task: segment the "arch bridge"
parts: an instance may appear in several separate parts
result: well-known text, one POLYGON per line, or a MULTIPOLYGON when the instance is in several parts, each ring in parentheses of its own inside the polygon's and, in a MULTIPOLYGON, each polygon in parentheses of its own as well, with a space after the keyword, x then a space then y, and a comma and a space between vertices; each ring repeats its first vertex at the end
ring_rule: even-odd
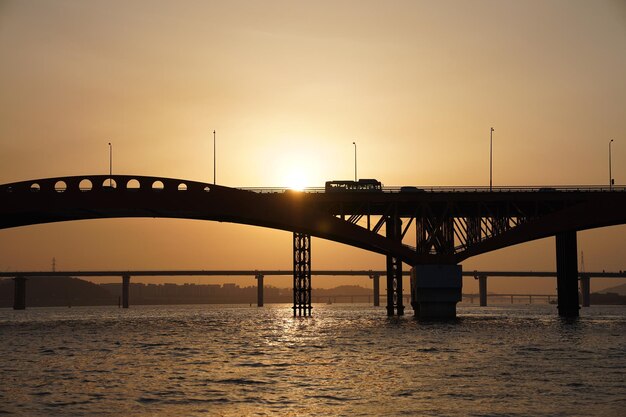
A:
POLYGON ((516 244, 556 235, 558 309, 561 316, 578 316, 577 260, 576 231, 626 223, 626 187, 547 187, 483 188, 471 187, 389 188, 368 192, 327 192, 323 189, 308 189, 301 192, 285 189, 251 188, 245 189, 171 178, 127 175, 86 175, 39 179, 0 185, 0 229, 47 223, 76 220, 131 217, 156 217, 205 220, 246 224, 293 232, 294 272, 294 315, 311 315, 311 236, 339 242, 384 255, 387 260, 387 314, 404 314, 402 295, 402 263, 411 265, 411 303, 416 313, 423 317, 448 317, 456 315, 456 305, 461 295, 461 261, 470 257, 516 244))

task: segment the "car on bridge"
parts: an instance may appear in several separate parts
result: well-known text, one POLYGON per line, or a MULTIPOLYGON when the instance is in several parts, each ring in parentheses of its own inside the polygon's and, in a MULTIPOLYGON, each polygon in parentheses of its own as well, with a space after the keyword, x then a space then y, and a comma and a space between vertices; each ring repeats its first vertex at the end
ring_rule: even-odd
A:
POLYGON ((413 186, 403 186, 401 187, 400 188, 400 192, 403 193, 410 193, 425 192, 425 190, 424 189, 413 186))

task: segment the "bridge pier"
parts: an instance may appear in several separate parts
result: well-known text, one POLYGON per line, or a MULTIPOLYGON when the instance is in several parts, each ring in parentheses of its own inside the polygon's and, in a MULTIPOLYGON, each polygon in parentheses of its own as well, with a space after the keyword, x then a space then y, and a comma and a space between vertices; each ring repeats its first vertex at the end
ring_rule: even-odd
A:
POLYGON ((456 305, 462 298, 462 269, 461 265, 448 265, 441 264, 437 265, 416 265, 411 270, 411 286, 412 304, 414 309, 415 315, 420 318, 435 319, 447 319, 456 317, 456 305))
POLYGON ((129 308, 129 294, 130 280, 130 276, 125 274, 122 278, 122 308, 129 308))
POLYGON ((590 277, 588 276, 581 276, 580 279, 580 287, 582 298, 582 307, 589 307, 590 305, 590 277))
POLYGON ((579 311, 578 276, 577 253, 577 242, 576 231, 560 233, 556 235, 556 255, 557 279, 558 315, 564 317, 579 317, 579 311))
POLYGON ((487 276, 483 275, 482 275, 477 277, 477 278, 479 282, 479 294, 480 306, 483 307, 487 306, 487 276))
POLYGON ((264 303, 264 296, 263 292, 264 288, 264 275, 263 275, 259 273, 256 274, 257 286, 257 306, 259 307, 263 307, 264 303))
POLYGON ((14 278, 14 301, 13 310, 26 310, 26 278, 22 276, 18 276, 14 278))
MULTIPOLYGON (((397 257, 387 255, 386 260, 387 284, 387 315, 392 317, 395 313, 399 316, 404 315, 404 309, 402 291, 403 293, 402 282, 402 261, 397 257)), ((402 223, 400 217, 391 216, 386 218, 386 237, 392 239, 401 241, 401 227, 402 223)))
POLYGON ((380 276, 377 274, 370 274, 370 279, 374 280, 373 281, 373 305, 376 307, 380 306, 380 276))
POLYGON ((311 236, 307 234, 293 232, 293 298, 294 302, 293 307, 293 311, 294 317, 299 316, 311 316, 311 312, 312 308, 311 303, 311 236))

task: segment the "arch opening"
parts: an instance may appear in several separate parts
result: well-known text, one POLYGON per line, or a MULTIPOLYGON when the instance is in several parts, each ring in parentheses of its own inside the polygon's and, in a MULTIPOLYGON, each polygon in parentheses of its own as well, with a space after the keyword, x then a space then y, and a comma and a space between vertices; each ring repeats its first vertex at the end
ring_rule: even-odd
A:
POLYGON ((87 179, 84 179, 80 181, 79 186, 79 190, 83 192, 90 191, 92 190, 93 186, 93 184, 91 180, 87 179))
POLYGON ((129 190, 137 190, 141 188, 141 186, 140 182, 136 179, 132 179, 127 182, 126 187, 129 190))
POLYGON ((63 181, 57 181, 54 186, 54 190, 57 192, 65 192, 67 189, 67 184, 63 181))

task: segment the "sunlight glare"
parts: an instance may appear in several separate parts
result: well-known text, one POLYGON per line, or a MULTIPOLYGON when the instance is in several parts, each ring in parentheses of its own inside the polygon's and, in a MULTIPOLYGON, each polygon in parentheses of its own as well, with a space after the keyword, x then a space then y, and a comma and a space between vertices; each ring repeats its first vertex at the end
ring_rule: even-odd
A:
POLYGON ((286 183, 289 189, 296 191, 303 191, 307 186, 307 180, 305 175, 303 171, 299 170, 292 170, 287 176, 286 183))

